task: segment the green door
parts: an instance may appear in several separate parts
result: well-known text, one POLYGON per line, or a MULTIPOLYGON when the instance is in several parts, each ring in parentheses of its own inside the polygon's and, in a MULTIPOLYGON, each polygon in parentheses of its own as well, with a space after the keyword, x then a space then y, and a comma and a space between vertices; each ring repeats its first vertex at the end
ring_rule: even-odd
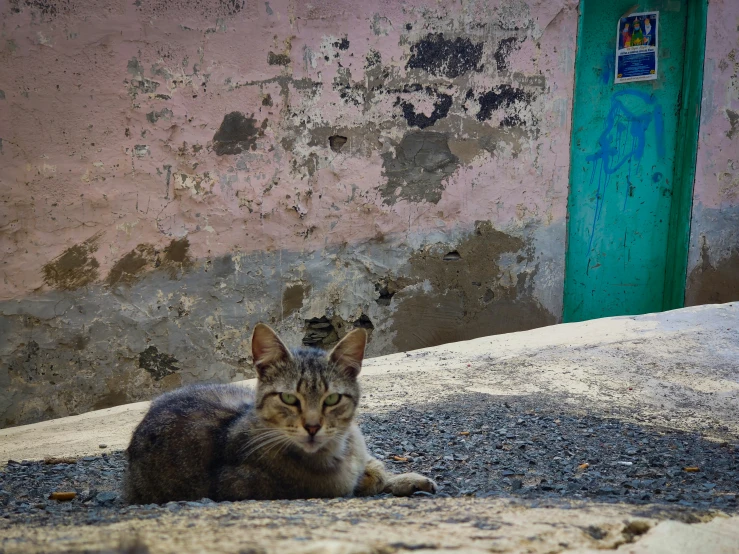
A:
POLYGON ((574 100, 564 308, 564 321, 578 321, 606 316, 654 312, 682 305, 692 184, 697 140, 697 115, 700 95, 700 70, 696 75, 695 63, 702 68, 703 0, 643 0, 635 5, 633 0, 581 0, 574 100), (631 13, 659 11, 656 38, 658 53, 657 80, 615 84, 616 52, 619 20, 631 13), (698 34, 685 43, 688 31, 698 34))

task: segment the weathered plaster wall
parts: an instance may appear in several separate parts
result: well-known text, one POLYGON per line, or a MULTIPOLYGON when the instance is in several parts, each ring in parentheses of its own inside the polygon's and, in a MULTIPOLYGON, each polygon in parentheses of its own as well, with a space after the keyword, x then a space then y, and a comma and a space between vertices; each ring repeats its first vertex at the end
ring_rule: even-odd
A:
POLYGON ((372 329, 370 356, 558 322, 561 313, 571 105, 577 12, 576 0, 390 1, 331 0, 327 2, 228 0, 11 0, 0 4, 0 233, 2 277, 0 286, 0 425, 13 425, 142 399, 184 383, 206 380, 227 381, 250 377, 249 332, 256 321, 269 321, 293 343, 331 345, 354 324, 372 329))
POLYGON ((700 133, 691 228, 691 238, 686 295, 686 305, 692 305, 739 300, 739 3, 733 0, 712 0, 709 4, 700 133))

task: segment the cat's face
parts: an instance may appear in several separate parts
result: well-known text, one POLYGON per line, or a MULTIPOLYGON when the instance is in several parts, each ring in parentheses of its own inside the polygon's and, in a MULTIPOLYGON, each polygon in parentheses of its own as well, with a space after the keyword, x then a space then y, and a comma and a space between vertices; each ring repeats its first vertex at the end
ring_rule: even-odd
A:
POLYGON ((366 342, 366 332, 360 329, 349 333, 329 354, 316 349, 296 349, 290 353, 271 328, 260 324, 255 329, 252 339, 252 348, 259 378, 257 387, 256 412, 264 426, 265 439, 278 448, 291 445, 309 453, 318 452, 333 441, 342 438, 352 422, 361 395, 357 377, 360 369, 366 342))

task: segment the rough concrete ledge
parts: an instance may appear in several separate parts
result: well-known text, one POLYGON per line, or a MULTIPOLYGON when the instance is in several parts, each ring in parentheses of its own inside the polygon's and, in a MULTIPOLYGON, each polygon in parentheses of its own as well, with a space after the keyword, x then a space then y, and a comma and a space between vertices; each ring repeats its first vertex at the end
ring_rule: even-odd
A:
MULTIPOLYGON (((606 548, 622 552, 739 552, 739 518, 716 512, 694 515, 652 507, 579 501, 561 505, 536 505, 503 498, 440 498, 432 499, 388 499, 234 503, 163 514, 155 519, 131 519, 110 524, 0 527, 0 547, 7 552, 50 552, 130 550, 137 540, 151 552, 338 552, 345 553, 422 551, 489 552, 592 552, 606 548), (644 521, 650 531, 634 537, 627 532, 632 521, 644 521)), ((440 402, 466 392, 515 398, 568 413, 588 412, 651 426, 683 430, 735 444, 739 438, 739 302, 641 316, 611 318, 485 338, 369 360, 363 370, 364 410, 380 414, 407 404, 421 405, 440 402)), ((147 408, 146 402, 0 431, 0 459, 39 459, 49 456, 79 456, 99 453, 102 442, 112 451, 126 447, 131 431, 147 408)))
POLYGON ((31 552, 78 553, 86 552, 125 553, 238 552, 260 554, 296 553, 301 554, 385 554, 409 552, 497 553, 524 552, 532 554, 562 552, 592 553, 607 550, 637 554, 652 552, 676 554, 682 553, 721 554, 736 553, 739 517, 709 516, 690 524, 673 520, 660 522, 659 513, 651 516, 624 506, 596 504, 573 506, 569 509, 550 507, 531 508, 499 499, 391 499, 369 500, 354 499, 347 501, 335 500, 252 502, 217 505, 181 513, 164 513, 154 518, 100 525, 15 528, 0 533, 0 544, 8 554, 31 552), (650 530, 644 535, 632 537, 629 530, 641 526, 650 530))

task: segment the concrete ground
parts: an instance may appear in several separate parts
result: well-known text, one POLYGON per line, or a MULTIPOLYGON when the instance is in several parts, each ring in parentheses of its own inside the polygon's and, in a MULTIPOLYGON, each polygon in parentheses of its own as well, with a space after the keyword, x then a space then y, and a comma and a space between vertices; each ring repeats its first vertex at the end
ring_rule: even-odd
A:
MULTIPOLYGON (((578 501, 564 507, 541 503, 535 507, 506 498, 382 499, 373 500, 266 502, 249 502, 210 506, 151 519, 139 519, 94 525, 19 525, 0 529, 0 552, 126 551, 131 552, 388 552, 453 550, 457 552, 589 552, 615 548, 617 552, 724 553, 739 552, 739 517, 716 512, 691 514, 639 506, 578 501)), ((739 302, 632 317, 618 317, 478 339, 368 360, 362 372, 365 411, 386 412, 405 404, 437 403, 466 391, 489 394, 503 402, 514 397, 569 413, 593 413, 650 426, 684 430, 734 444, 739 440, 739 302)), ((99 454, 103 443, 108 451, 125 449, 131 432, 147 408, 147 403, 137 403, 22 427, 0 430, 0 461, 99 454)))

